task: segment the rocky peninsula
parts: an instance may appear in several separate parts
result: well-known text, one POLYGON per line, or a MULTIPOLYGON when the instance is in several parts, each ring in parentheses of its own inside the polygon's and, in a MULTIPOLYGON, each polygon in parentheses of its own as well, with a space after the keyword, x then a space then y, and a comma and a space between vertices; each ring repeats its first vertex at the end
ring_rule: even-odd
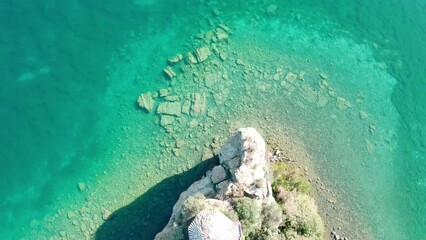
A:
POLYGON ((264 138, 253 128, 240 128, 234 135, 230 137, 219 151, 219 164, 210 169, 201 180, 194 182, 187 190, 182 193, 174 206, 170 219, 166 227, 156 235, 155 240, 178 239, 230 239, 324 239, 324 224, 317 211, 317 207, 313 198, 309 196, 307 184, 290 175, 285 174, 286 163, 277 161, 277 153, 267 153, 264 138))

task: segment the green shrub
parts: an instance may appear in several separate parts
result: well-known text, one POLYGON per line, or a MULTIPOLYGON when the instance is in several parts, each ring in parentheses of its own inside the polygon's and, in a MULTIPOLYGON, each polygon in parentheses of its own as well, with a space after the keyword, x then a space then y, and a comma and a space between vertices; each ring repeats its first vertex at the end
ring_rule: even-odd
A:
POLYGON ((324 225, 322 220, 317 211, 316 205, 313 199, 305 194, 301 194, 296 192, 292 192, 287 195, 285 203, 283 205, 286 217, 287 217, 286 222, 284 225, 284 230, 286 233, 287 237, 295 232, 298 236, 310 237, 310 239, 322 239, 324 232, 324 225))
POLYGON ((255 200, 247 197, 243 197, 241 198, 237 198, 233 199, 232 204, 234 209, 237 214, 242 227, 243 232, 246 237, 255 232, 260 228, 261 220, 261 207, 257 204, 255 200))
POLYGON ((274 196, 278 202, 282 202, 284 200, 280 195, 282 191, 297 191, 306 194, 310 193, 310 187, 307 181, 303 179, 294 167, 293 168, 288 164, 281 162, 272 164, 273 178, 272 187, 274 196))
POLYGON ((279 232, 279 228, 283 223, 283 210, 280 205, 274 202, 274 203, 264 207, 262 214, 262 219, 263 217, 262 224, 262 228, 268 229, 269 231, 274 232, 279 232))

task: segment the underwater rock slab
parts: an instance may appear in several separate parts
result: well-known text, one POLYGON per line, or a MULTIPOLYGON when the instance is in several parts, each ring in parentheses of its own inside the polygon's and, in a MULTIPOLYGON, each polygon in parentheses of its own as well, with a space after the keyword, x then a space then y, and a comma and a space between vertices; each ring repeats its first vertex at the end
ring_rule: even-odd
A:
POLYGON ((177 117, 181 116, 181 105, 180 103, 176 101, 177 102, 166 102, 160 103, 160 104, 157 109, 157 114, 163 115, 168 115, 177 116, 177 117))
POLYGON ((155 101, 154 103, 153 94, 150 92, 146 92, 148 93, 141 94, 138 99, 137 102, 140 107, 148 111, 149 112, 151 112, 154 106, 155 101))
POLYGON ((195 52, 196 58, 199 63, 200 63, 206 60, 211 54, 211 52, 209 48, 207 47, 202 47, 195 50, 195 52))
POLYGON ((207 101, 206 98, 206 93, 194 93, 192 97, 191 114, 192 116, 196 116, 201 114, 205 112, 206 110, 207 101))

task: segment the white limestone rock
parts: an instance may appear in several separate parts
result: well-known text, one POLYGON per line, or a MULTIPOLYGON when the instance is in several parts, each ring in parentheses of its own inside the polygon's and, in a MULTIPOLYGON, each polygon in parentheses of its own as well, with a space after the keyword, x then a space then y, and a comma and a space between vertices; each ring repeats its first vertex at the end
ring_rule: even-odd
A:
POLYGON ((233 181, 243 187, 244 192, 255 197, 266 200, 266 202, 273 200, 270 184, 268 180, 268 173, 265 156, 265 142, 259 133, 253 128, 240 128, 234 136, 230 137, 223 147, 219 151, 219 159, 222 166, 229 170, 233 177, 233 181))

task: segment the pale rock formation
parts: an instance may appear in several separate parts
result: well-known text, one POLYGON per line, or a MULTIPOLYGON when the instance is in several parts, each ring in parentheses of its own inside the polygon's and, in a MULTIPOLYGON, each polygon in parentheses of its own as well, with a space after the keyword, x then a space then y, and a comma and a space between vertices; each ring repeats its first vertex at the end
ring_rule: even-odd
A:
MULTIPOLYGON (((200 211, 207 209, 212 210, 219 211, 224 214, 232 212, 232 207, 228 200, 235 197, 241 197, 247 195, 251 198, 255 199, 260 205, 268 205, 275 202, 272 193, 269 174, 267 170, 267 162, 265 158, 265 142, 259 133, 253 128, 241 128, 231 137, 219 151, 219 155, 220 165, 214 167, 200 180, 195 182, 185 191, 180 195, 179 199, 174 206, 172 214, 166 227, 156 236, 155 240, 181 239, 184 224, 186 223, 198 213, 188 213, 186 205, 190 201, 192 205, 189 209, 195 209, 202 208, 200 211)), ((208 239, 206 238, 193 238, 196 239, 208 239)))
POLYGON ((258 198, 263 199, 267 202, 273 202, 272 190, 269 182, 265 156, 265 142, 259 133, 253 128, 244 128, 238 130, 236 134, 230 138, 219 152, 219 158, 221 165, 231 173, 233 182, 232 184, 237 185, 242 187, 244 192, 250 195, 254 195, 258 198))

